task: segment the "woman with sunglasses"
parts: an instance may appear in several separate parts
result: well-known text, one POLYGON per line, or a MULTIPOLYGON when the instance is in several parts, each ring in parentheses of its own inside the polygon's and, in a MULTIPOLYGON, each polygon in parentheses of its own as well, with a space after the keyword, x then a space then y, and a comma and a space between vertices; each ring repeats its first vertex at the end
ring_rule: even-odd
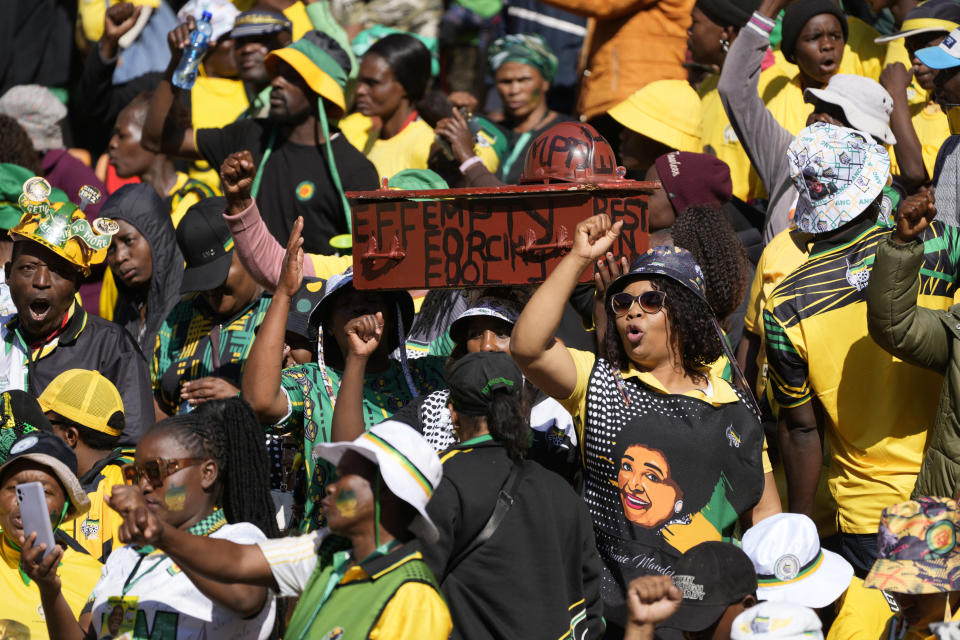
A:
POLYGON ((640 575, 670 573, 677 558, 687 549, 703 541, 728 539, 741 516, 747 525, 779 510, 779 502, 763 450, 763 433, 749 401, 708 367, 724 354, 718 324, 705 298, 702 272, 688 251, 657 246, 635 260, 630 270, 610 284, 605 295, 608 312, 606 336, 598 355, 567 348, 553 338, 563 309, 556 301, 568 299, 584 270, 603 257, 618 236, 622 222, 612 225, 608 216, 600 214, 578 224, 573 247, 533 296, 518 320, 511 337, 511 353, 528 379, 564 405, 574 415, 584 460, 584 495, 594 521, 594 530, 605 573, 604 615, 610 626, 622 628, 625 622, 624 590, 629 581, 640 575), (681 482, 678 475, 666 527, 637 526, 655 505, 641 495, 624 496, 626 482, 619 482, 627 455, 630 468, 652 485, 663 480, 666 466, 680 462, 663 453, 678 446, 695 450, 681 482), (675 440, 671 445, 646 446, 642 431, 620 434, 626 425, 659 417, 676 426, 662 434, 675 440), (638 458, 630 452, 654 449, 661 455, 638 458), (706 493, 709 497, 705 505, 682 497, 706 493))
MULTIPOLYGON (((207 402, 191 413, 166 419, 153 427, 138 443, 134 463, 122 467, 126 484, 114 487, 108 504, 122 515, 144 502, 151 513, 169 526, 194 534, 249 544, 279 535, 269 490, 269 467, 260 426, 249 407, 239 398, 207 402)), ((42 549, 33 547, 28 540, 23 549, 24 571, 38 584, 50 636, 60 639, 98 638, 108 634, 111 613, 120 605, 126 612, 121 632, 132 632, 133 637, 199 638, 265 639, 273 632, 276 609, 274 597, 265 587, 220 583, 203 578, 176 563, 167 555, 150 547, 125 546, 111 553, 78 623, 62 595, 56 568, 62 553, 58 548, 38 562, 42 549)), ((120 540, 131 539, 125 523, 120 529, 120 540)))

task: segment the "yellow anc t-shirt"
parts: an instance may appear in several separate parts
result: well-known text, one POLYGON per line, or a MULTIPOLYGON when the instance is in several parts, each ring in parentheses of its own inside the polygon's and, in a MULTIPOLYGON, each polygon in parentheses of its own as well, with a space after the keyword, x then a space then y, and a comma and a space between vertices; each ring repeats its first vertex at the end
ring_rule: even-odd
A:
MULTIPOLYGON (((371 119, 359 113, 353 113, 341 120, 339 126, 342 133, 352 145, 363 153, 374 164, 381 179, 388 179, 405 169, 427 169, 430 149, 436 136, 432 127, 419 117, 388 140, 378 139, 372 142, 369 137, 373 131, 371 119)), ((492 146, 475 145, 474 151, 489 171, 495 173, 499 165, 499 160, 492 146)))
MULTIPOLYGON (((843 532, 858 534, 876 534, 880 513, 885 507, 908 499, 919 471, 928 431, 933 424, 943 378, 936 373, 906 363, 885 352, 868 334, 865 292, 878 243, 889 235, 889 228, 875 226, 861 227, 851 239, 812 245, 810 256, 774 290, 763 313, 768 383, 775 402, 782 408, 798 407, 816 398, 823 410, 824 427, 831 457, 829 487, 838 507, 838 525, 843 532)), ((956 288, 955 278, 960 251, 960 230, 935 223, 924 233, 925 255, 920 277, 919 305, 937 310, 950 307, 956 288)))
POLYGON ((92 557, 103 563, 113 550, 123 545, 118 538, 118 530, 124 518, 117 512, 109 507, 104 500, 105 496, 110 495, 114 486, 125 484, 120 468, 121 464, 133 461, 134 449, 123 450, 124 458, 117 458, 116 462, 104 466, 100 473, 101 478, 94 491, 87 491, 91 502, 91 508, 87 513, 73 520, 63 523, 60 528, 81 545, 92 557))
MULTIPOLYGON (((34 582, 26 583, 19 570, 20 552, 12 547, 6 537, 0 531, 0 601, 0 628, 3 632, 2 638, 28 638, 32 640, 42 640, 49 637, 43 613, 39 590, 34 582)), ((79 616, 100 576, 102 565, 92 557, 68 548, 65 552, 57 572, 61 580, 62 593, 73 614, 79 616)))

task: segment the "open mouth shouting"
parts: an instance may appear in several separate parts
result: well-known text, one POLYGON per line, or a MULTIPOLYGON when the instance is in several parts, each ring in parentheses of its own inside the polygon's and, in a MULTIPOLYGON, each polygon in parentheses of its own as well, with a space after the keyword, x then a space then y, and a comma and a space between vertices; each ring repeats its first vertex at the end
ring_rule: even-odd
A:
POLYGON ((44 323, 49 317, 51 310, 51 306, 49 301, 43 298, 39 298, 32 301, 28 307, 31 319, 35 323, 44 323))

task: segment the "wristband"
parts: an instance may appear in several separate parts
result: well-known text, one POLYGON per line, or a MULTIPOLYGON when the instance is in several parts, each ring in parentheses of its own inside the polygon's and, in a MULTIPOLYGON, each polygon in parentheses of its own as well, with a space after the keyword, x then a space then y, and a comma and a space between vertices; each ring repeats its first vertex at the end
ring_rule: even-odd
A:
POLYGON ((469 168, 477 164, 482 162, 481 158, 475 155, 466 160, 459 166, 459 170, 461 174, 465 174, 469 168))

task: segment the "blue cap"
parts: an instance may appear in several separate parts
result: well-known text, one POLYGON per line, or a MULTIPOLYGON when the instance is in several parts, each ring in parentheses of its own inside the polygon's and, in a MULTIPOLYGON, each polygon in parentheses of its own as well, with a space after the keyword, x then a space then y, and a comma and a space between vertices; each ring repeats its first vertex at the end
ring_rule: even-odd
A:
POLYGON ((960 66, 960 29, 955 29, 937 46, 925 48, 916 51, 916 55, 924 65, 932 69, 946 69, 960 66))
POLYGON ((201 15, 201 19, 202 21, 211 22, 213 17, 211 12, 207 11, 203 11, 201 15))

